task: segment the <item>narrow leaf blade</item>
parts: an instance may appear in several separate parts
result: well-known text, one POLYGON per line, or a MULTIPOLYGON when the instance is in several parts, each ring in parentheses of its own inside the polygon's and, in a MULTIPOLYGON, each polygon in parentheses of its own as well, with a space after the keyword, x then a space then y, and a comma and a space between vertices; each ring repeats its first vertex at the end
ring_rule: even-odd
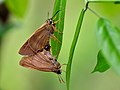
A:
POLYGON ((64 24, 65 12, 66 4, 66 0, 55 0, 55 2, 53 12, 53 16, 57 11, 61 10, 60 11, 56 16, 55 21, 59 20, 56 25, 56 29, 60 32, 55 31, 57 32, 54 32, 54 34, 59 41, 59 42, 55 40, 52 39, 51 42, 52 53, 55 57, 57 55, 58 57, 61 47, 62 43, 62 39, 63 35, 62 33, 64 28, 64 24))
POLYGON ((66 80, 67 90, 69 90, 70 81, 71 69, 72 65, 72 61, 74 53, 74 52, 76 45, 80 32, 81 27, 82 25, 83 19, 85 12, 85 10, 83 9, 80 14, 79 18, 76 29, 73 40, 70 50, 69 54, 69 58, 66 70, 66 80))

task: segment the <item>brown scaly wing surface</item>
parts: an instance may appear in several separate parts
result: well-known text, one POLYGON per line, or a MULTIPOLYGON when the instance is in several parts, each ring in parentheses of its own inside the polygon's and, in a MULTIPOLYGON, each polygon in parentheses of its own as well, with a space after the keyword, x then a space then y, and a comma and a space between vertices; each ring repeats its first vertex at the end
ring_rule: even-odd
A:
POLYGON ((47 29, 50 29, 45 27, 51 26, 47 23, 43 25, 28 39, 20 49, 19 52, 19 54, 24 55, 28 55, 29 56, 34 54, 38 52, 36 51, 42 50, 48 41, 50 36, 50 31, 47 29))
POLYGON ((36 52, 33 50, 31 50, 33 49, 29 46, 28 41, 28 39, 20 49, 18 53, 22 55, 32 55, 36 52))
POLYGON ((49 40, 50 38, 50 33, 51 35, 49 28, 47 28, 52 26, 48 25, 45 29, 44 27, 44 30, 41 32, 36 31, 38 32, 36 33, 30 38, 28 42, 29 42, 29 46, 35 51, 37 51, 43 49, 49 40))
POLYGON ((38 52, 38 53, 32 56, 27 57, 23 57, 20 62, 20 65, 27 68, 35 69, 41 71, 48 72, 52 72, 52 69, 53 65, 51 61, 51 60, 48 59, 42 52, 38 52))

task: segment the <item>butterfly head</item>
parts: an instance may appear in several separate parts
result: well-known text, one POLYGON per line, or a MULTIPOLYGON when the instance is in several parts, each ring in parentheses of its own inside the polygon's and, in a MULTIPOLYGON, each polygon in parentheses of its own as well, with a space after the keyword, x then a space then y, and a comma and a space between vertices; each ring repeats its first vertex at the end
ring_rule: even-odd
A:
POLYGON ((47 20, 47 22, 49 25, 54 24, 54 20, 53 22, 52 18, 51 18, 47 20))

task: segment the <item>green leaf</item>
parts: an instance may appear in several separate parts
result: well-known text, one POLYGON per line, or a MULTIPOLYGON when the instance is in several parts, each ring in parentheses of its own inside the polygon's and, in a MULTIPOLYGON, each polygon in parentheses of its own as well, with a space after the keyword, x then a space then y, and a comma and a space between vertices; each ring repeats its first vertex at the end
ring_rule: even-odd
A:
POLYGON ((99 72, 104 72, 110 68, 110 66, 107 62, 101 51, 99 51, 97 57, 97 64, 92 72, 93 73, 98 71, 99 72))
POLYGON ((62 43, 62 39, 63 35, 62 34, 64 27, 64 22, 65 12, 66 4, 66 0, 55 0, 55 2, 53 12, 53 16, 58 10, 59 12, 56 16, 55 21, 59 20, 56 25, 56 29, 60 32, 55 31, 57 32, 54 32, 55 37, 60 41, 52 40, 51 41, 52 54, 55 56, 60 54, 59 53, 61 48, 62 43))
POLYGON ((98 20, 97 27, 97 37, 100 49, 101 49, 103 55, 106 59, 107 61, 115 70, 117 72, 120 74, 120 30, 116 27, 111 24, 108 20, 101 18, 98 20))
POLYGON ((19 17, 23 17, 25 13, 26 9, 28 5, 28 0, 5 0, 6 3, 11 12, 12 13, 16 16, 19 17))
POLYGON ((71 69, 73 56, 76 45, 80 32, 80 31, 82 24, 84 15, 86 10, 84 9, 83 8, 80 14, 79 18, 76 29, 73 40, 70 50, 69 54, 69 58, 66 70, 66 80, 67 90, 69 90, 70 80, 71 69))

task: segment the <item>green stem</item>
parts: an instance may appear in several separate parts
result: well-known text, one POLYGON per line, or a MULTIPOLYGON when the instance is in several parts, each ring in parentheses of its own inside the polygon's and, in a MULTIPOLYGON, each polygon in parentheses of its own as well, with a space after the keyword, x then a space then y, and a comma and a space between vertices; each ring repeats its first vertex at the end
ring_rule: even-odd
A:
POLYGON ((94 11, 90 8, 88 7, 89 10, 98 17, 101 18, 101 16, 99 15, 94 11))

